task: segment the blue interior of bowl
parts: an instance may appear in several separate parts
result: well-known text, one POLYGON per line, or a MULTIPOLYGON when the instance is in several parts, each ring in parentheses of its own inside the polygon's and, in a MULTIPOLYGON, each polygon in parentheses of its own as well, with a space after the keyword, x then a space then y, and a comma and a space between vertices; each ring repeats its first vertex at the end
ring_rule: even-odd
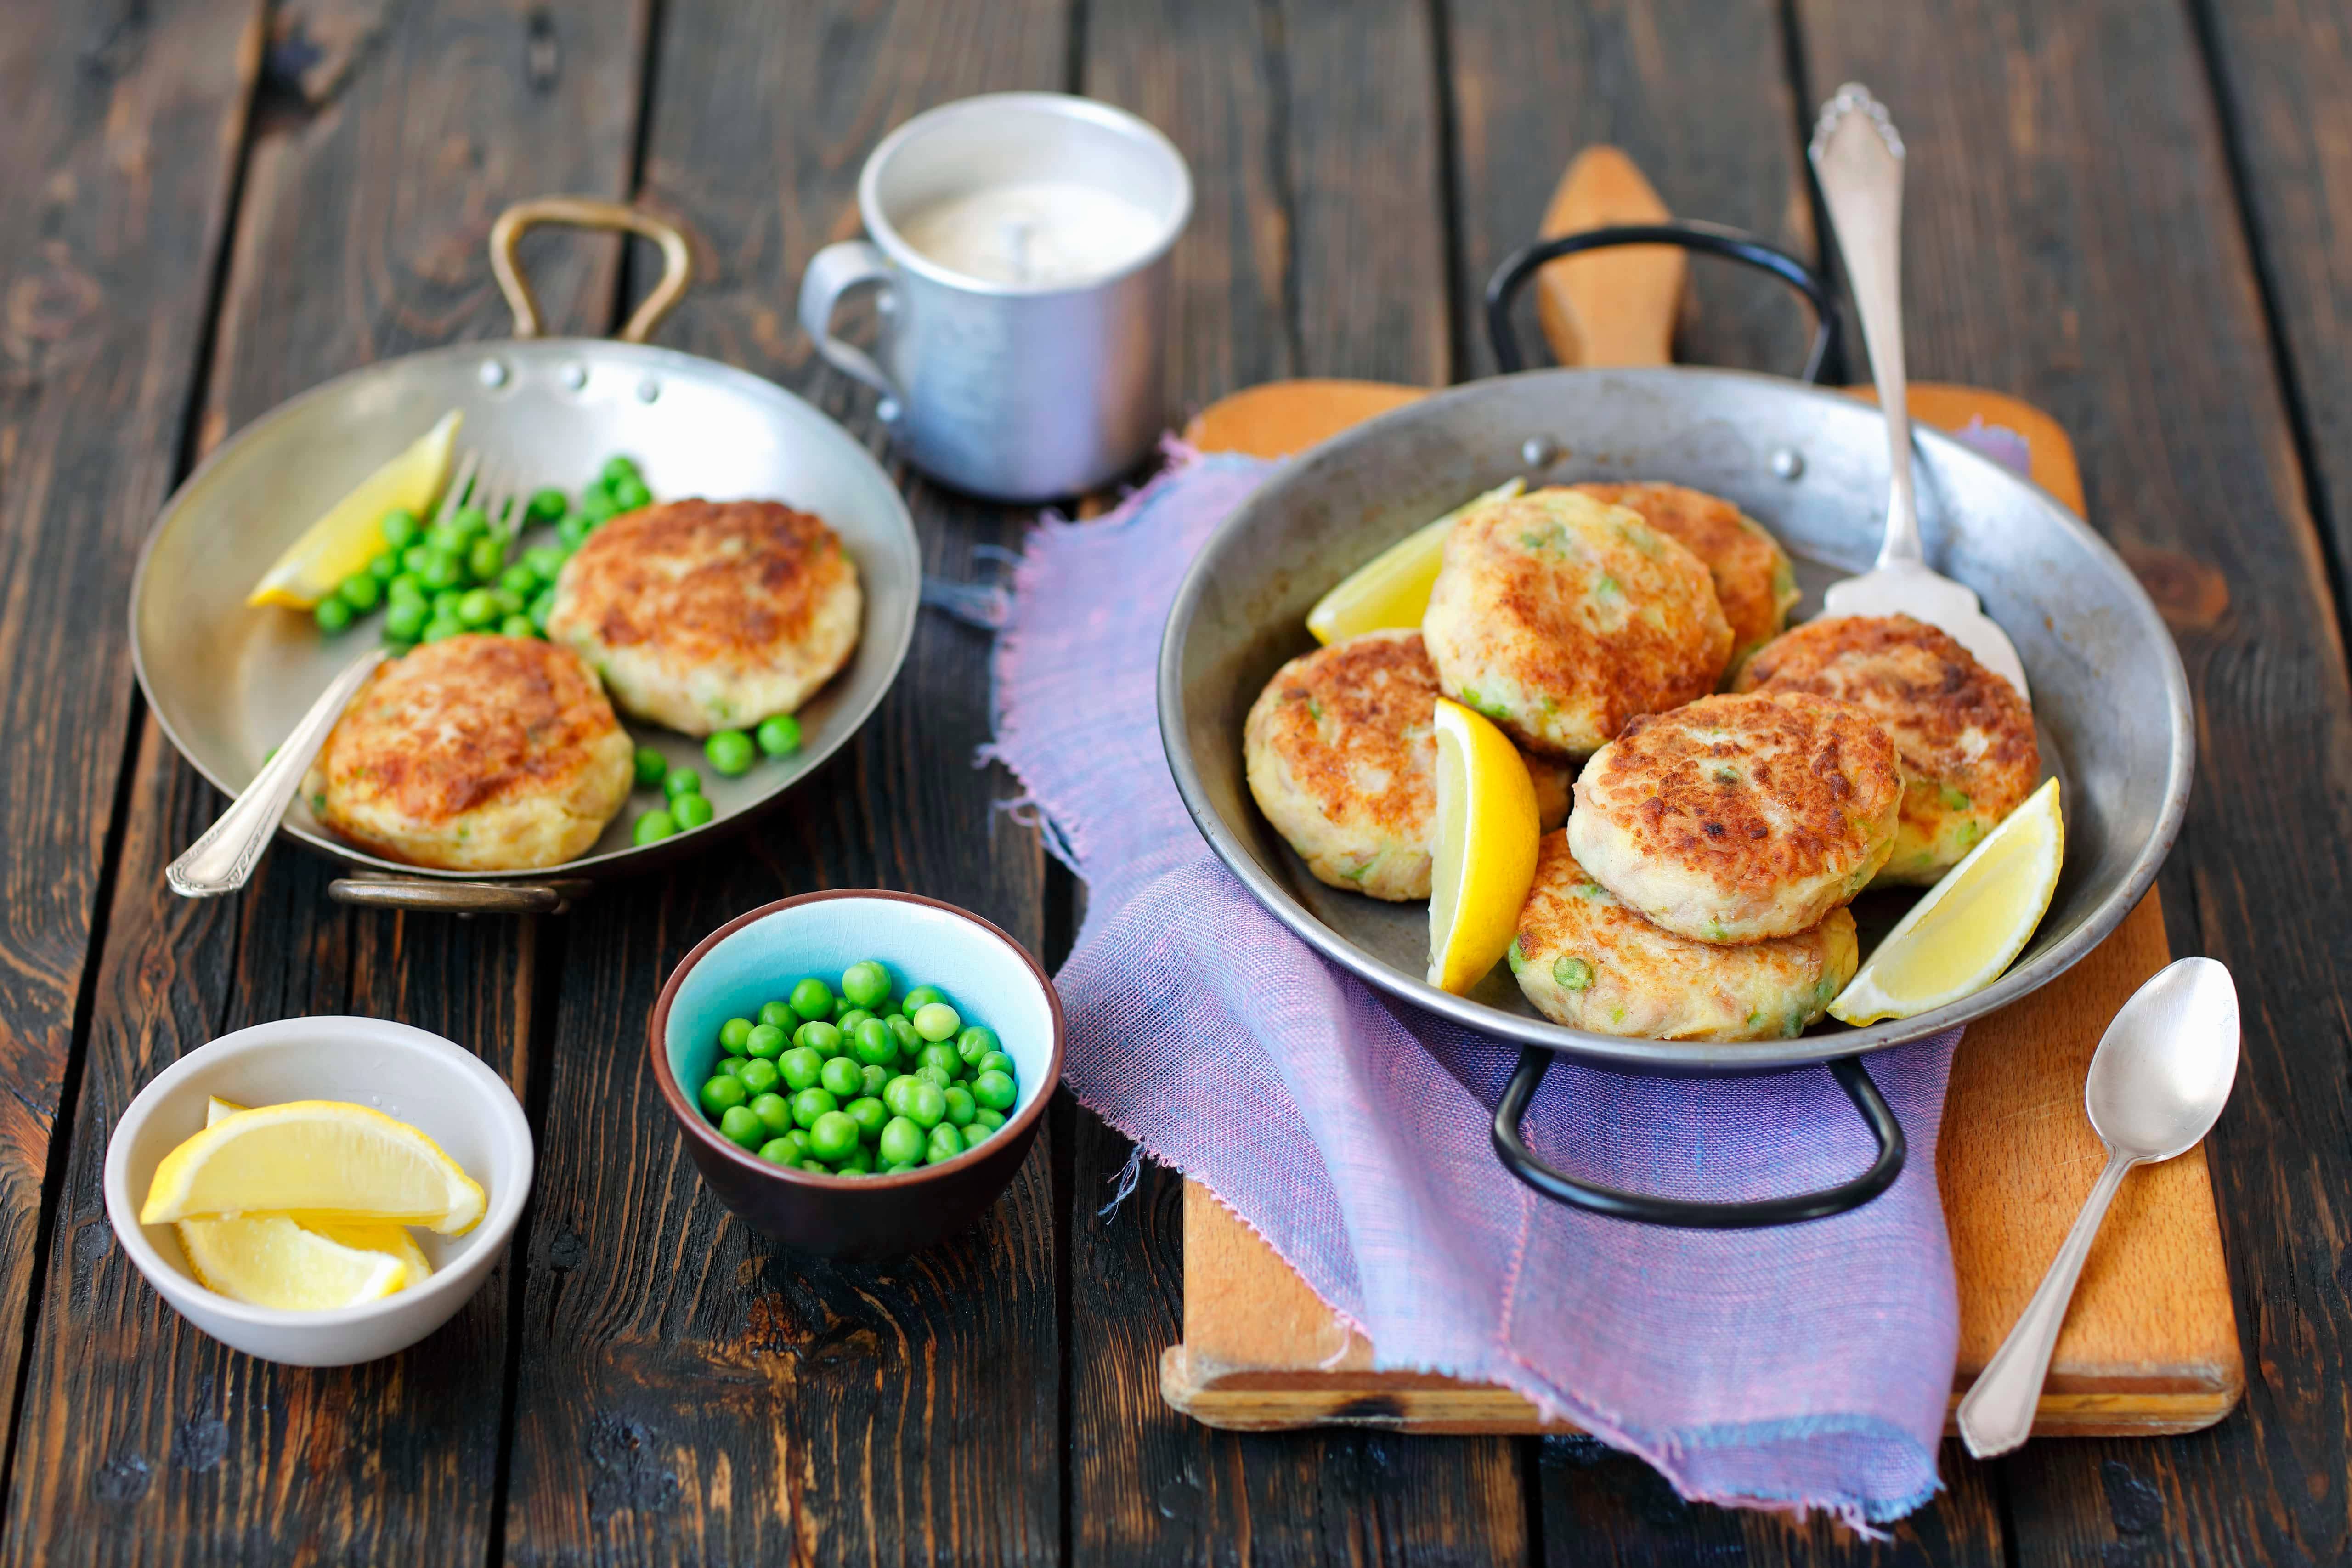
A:
POLYGON ((680 984, 668 1015, 665 1047, 671 1069, 690 1098, 716 1067, 719 1027, 731 1016, 754 1016, 763 1002, 784 999, 797 981, 814 975, 837 990, 844 970, 861 960, 876 960, 890 969, 895 996, 925 983, 941 989, 967 1024, 993 1028, 1016 1066, 1017 1099, 1007 1121, 1031 1103, 1045 1082, 1053 1045, 1052 1012, 1037 977, 1021 951, 983 927, 948 910, 883 898, 845 897, 815 901, 772 912, 735 931, 710 949, 680 984))

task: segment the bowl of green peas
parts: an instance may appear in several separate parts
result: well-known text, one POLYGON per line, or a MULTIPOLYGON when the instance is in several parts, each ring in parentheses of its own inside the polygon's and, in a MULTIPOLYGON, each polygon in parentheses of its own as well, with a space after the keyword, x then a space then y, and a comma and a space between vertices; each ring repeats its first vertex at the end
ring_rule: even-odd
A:
POLYGON ((857 889, 791 897, 741 915, 702 941, 670 974, 650 1019, 649 1046, 654 1077, 704 1178, 727 1205, 756 1227, 803 1251, 850 1258, 897 1256, 929 1245, 972 1222, 1003 1191, 1025 1156, 1062 1068, 1065 1024, 1056 994, 1036 960, 994 924, 948 904, 905 893, 857 889))

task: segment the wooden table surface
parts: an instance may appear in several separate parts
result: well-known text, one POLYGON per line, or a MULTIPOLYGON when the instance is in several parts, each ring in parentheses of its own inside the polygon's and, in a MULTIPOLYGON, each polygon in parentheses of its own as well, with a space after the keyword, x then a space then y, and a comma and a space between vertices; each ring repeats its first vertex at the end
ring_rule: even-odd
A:
MULTIPOLYGON (((2340 613, 2352 504, 2352 18, 2333 0, 1923 0, 1896 13, 1868 0, 26 0, 0 34, 0 1563, 1537 1562, 1916 1560, 1987 1564, 2339 1562, 2352 1546, 2347 1341, 2352 1338, 2352 1079, 2341 978, 2352 955, 2352 705, 2340 613), (1058 960, 1080 895, 1029 828, 993 809, 1011 781, 969 763, 987 728, 983 637, 927 616, 898 687, 848 754, 729 850, 538 921, 397 917, 330 904, 325 862, 282 851, 240 898, 190 904, 165 892, 160 868, 221 805, 163 740, 133 687, 122 614, 135 552, 165 496, 221 437, 313 383, 385 355, 508 331, 483 242, 506 201, 554 191, 635 199, 688 226, 706 275, 660 341, 751 368, 810 397, 881 449, 870 399, 823 368, 791 322, 800 268, 822 243, 854 233, 857 167, 886 130, 929 104, 994 88, 1074 89, 1144 113, 1192 158, 1200 204, 1178 257, 1172 389, 1184 405, 1270 377, 1313 374, 1441 384, 1492 370, 1473 320, 1482 279, 1532 228, 1570 152, 1601 139, 1628 148, 1673 206, 1819 251, 1799 150, 1812 103, 1852 77, 1890 102, 1908 141, 1907 295, 1913 373, 2011 391, 2052 411, 2078 444, 2094 521, 2143 571, 2179 633, 2200 719, 2200 779, 2163 885, 2173 947, 2229 962, 2246 1000, 2242 1082, 2210 1146, 2248 1373, 2243 1407, 2216 1429, 2179 1440, 2047 1442, 1985 1466, 1946 1448, 1947 1493, 1875 1548, 1829 1528, 1682 1504, 1648 1468, 1586 1440, 1221 1434, 1161 1405, 1156 1363, 1178 1332, 1179 1181, 1155 1169, 1111 1218, 1097 1216, 1128 1146, 1066 1100, 1009 1194, 975 1234, 888 1268, 800 1263, 747 1232, 702 1191, 642 1069, 641 1025, 667 967, 728 915, 788 890, 875 883, 964 903, 1058 960), (465 1041, 510 1078, 538 1130, 538 1186, 508 1263, 450 1327, 414 1352, 349 1372, 253 1363, 189 1331, 133 1273, 105 1221, 98 1184, 106 1134, 129 1096, 180 1052, 239 1025, 321 1010, 394 1016, 465 1041)), ((1685 358, 1788 371, 1804 331, 1772 287, 1701 267, 1685 358)), ((607 237, 531 242, 551 318, 609 331, 654 271, 607 237)), ((930 572, 971 578, 1030 521, 907 479, 930 572)))

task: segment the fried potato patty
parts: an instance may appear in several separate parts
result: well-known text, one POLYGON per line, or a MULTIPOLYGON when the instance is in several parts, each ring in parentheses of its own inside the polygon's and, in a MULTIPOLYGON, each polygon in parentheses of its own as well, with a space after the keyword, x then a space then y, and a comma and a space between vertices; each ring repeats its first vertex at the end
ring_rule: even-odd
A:
POLYGON ((1580 757, 1597 750, 1636 715, 1663 711, 1714 689, 1730 654, 1732 637, 1706 566, 1690 550, 1645 523, 1636 513, 1569 489, 1553 488, 1489 503, 1461 517, 1449 532, 1422 630, 1444 691, 1505 727, 1524 747, 1580 757))
POLYGON ((1738 690, 1802 690, 1849 701, 1870 712, 1893 736, 1906 777, 1893 854, 1875 879, 1880 884, 1932 884, 2028 796, 2040 777, 2041 762, 2032 713, 2025 700, 2007 679, 1983 667, 1964 646, 1941 629, 1906 616, 1820 618, 1790 631, 1758 654, 1734 683, 1738 690))
POLYGON ((1695 942, 1659 928, 1623 903, 1578 865, 1565 833, 1547 834, 1508 961, 1523 994, 1544 1016, 1571 1027, 1630 1037, 1736 1041, 1794 1037, 1816 1020, 1857 971, 1859 954, 1855 923, 1849 910, 1834 908, 1813 928, 1788 936, 1738 945, 1695 942))
MULTIPOLYGON (((1244 727, 1247 781, 1261 810, 1320 881, 1393 901, 1430 897, 1435 816, 1434 709, 1438 682, 1418 631, 1391 630, 1362 634, 1293 659, 1280 669, 1254 703, 1244 727)), ((1559 763, 1529 758, 1541 821, 1554 826, 1567 816, 1569 780, 1559 763)))
POLYGON ((748 727, 769 716, 795 710, 845 664, 856 646, 863 610, 859 579, 837 536, 819 518, 773 501, 686 500, 621 514, 595 531, 562 567, 548 632, 588 658, 624 710, 690 735, 748 727))
POLYGON ((499 870, 552 867, 583 854, 625 802, 632 783, 634 748, 592 671, 571 648, 529 637, 468 634, 423 645, 380 667, 343 711, 305 780, 314 814, 332 831, 368 851, 412 864, 447 869, 499 870))
POLYGON ((1587 482, 1570 488, 1606 502, 1633 510, 1655 529, 1685 545, 1706 567, 1734 640, 1727 668, 1738 669, 1745 658, 1784 629, 1788 614, 1801 597, 1791 562, 1768 530, 1727 500, 1687 487, 1660 482, 1611 484, 1587 482))
POLYGON ((1895 742, 1879 723, 1856 706, 1808 693, 1774 691, 1706 697, 1670 712, 1635 721, 1591 759, 1578 779, 1567 836, 1576 858, 1601 883, 1655 924, 1682 936, 1712 942, 1748 942, 1807 931, 1858 893, 1885 864, 1893 847, 1903 784, 1895 742))

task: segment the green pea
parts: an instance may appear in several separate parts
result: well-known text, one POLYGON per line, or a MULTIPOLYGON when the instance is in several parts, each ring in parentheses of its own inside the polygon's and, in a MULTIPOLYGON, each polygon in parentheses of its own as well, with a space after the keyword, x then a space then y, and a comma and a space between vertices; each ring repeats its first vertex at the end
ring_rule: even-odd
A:
MULTIPOLYGON (((527 616, 520 614, 507 616, 501 620, 497 628, 499 635, 509 637, 537 638, 539 630, 527 616)), ((693 826, 681 821, 680 826, 693 826)))
POLYGON ((420 635, 428 620, 428 607, 420 601, 396 600, 390 605, 386 613, 385 629, 388 635, 412 641, 420 635))
POLYGON ((887 1166, 901 1166, 912 1164, 922 1157, 926 1145, 924 1131, 909 1118, 898 1114, 886 1122, 877 1138, 877 1154, 887 1166))
POLYGON ((841 992, 856 1007, 872 1009, 887 997, 890 988, 890 977, 886 967, 877 962, 869 960, 852 964, 842 975, 841 992))
POLYGON ((595 482, 609 488, 624 479, 635 479, 640 477, 641 471, 634 459, 625 455, 616 454, 608 458, 601 467, 595 482))
POLYGON ((401 573, 400 563, 395 554, 388 551, 377 554, 371 558, 365 569, 367 573, 381 587, 385 586, 401 573))
POLYGON ((980 1112, 975 1112, 975 1119, 970 1123, 960 1128, 959 1131, 966 1149, 970 1150, 990 1136, 995 1129, 979 1120, 980 1112))
POLYGON ((848 1057, 835 1056, 824 1060, 819 1075, 819 1085, 843 1101, 856 1098, 863 1093, 864 1079, 860 1065, 848 1057))
POLYGON ((632 835, 634 843, 642 847, 674 836, 678 830, 675 818, 668 812, 656 810, 641 815, 635 823, 632 835))
POLYGON ((473 541, 468 550, 467 563, 472 575, 478 580, 486 582, 495 580, 501 575, 506 564, 505 542, 497 536, 486 536, 473 541))
POLYGON ((405 509, 394 509, 385 512, 379 522, 379 531, 387 546, 396 553, 415 542, 421 526, 415 513, 405 509))
POLYGON ((665 795, 672 798, 683 795, 701 793, 701 782, 698 773, 691 768, 672 766, 667 772, 662 782, 665 795))
POLYGON ((992 1069, 979 1073, 971 1081, 971 1093, 979 1105, 998 1111, 1009 1110, 1013 1104, 1017 1094, 1015 1080, 1003 1071, 992 1069))
POLYGON ((805 1132, 796 1126, 781 1135, 793 1150, 796 1158, 804 1161, 811 1157, 811 1152, 805 1132))
POLYGON ((835 1026, 844 1035, 854 1038, 856 1029, 875 1016, 861 1006, 849 1008, 836 1016, 834 1021, 835 1026))
POLYGON ((928 1131, 940 1125, 947 1113, 943 1089, 938 1084, 919 1077, 917 1084, 906 1093, 906 1114, 920 1127, 928 1131))
POLYGON ((811 977, 803 979, 794 985, 789 999, 793 1010, 804 1019, 830 1018, 834 999, 831 990, 822 979, 811 977))
POLYGON ((1009 1078, 1017 1076, 1013 1059, 1001 1049, 985 1054, 973 1068, 974 1075, 990 1071, 1000 1071, 1009 1078))
POLYGON ((786 1049, 785 1031, 772 1025, 763 1023, 752 1026, 746 1033, 744 1048, 746 1054, 757 1058, 773 1059, 786 1049))
POLYGON ((970 1124, 976 1115, 977 1104, 969 1089, 961 1085, 948 1087, 943 1092, 948 1121, 959 1127, 970 1124))
POLYGON ((1004 1123, 1004 1117, 1002 1112, 992 1108, 983 1106, 976 1110, 972 1127, 993 1131, 1001 1128, 1004 1123))
POLYGON ((458 607, 465 595, 466 590, 455 587, 436 591, 429 602, 430 618, 447 621, 454 625, 458 623, 458 607))
POLYGON ((927 1064, 915 1068, 914 1076, 919 1080, 932 1084, 944 1090, 955 1081, 954 1075, 947 1069, 936 1065, 927 1064))
POLYGON ((767 1140, 768 1131, 759 1116, 747 1106, 738 1105, 724 1111, 720 1118, 719 1130, 724 1137, 743 1147, 754 1148, 767 1140))
POLYGON ((884 1020, 869 1017, 862 1022, 848 1035, 853 1053, 860 1062, 887 1067, 896 1060, 899 1052, 897 1039, 884 1020))
POLYGON ((807 1089, 818 1083, 824 1058, 812 1049, 801 1046, 786 1051, 776 1060, 785 1083, 795 1092, 807 1089))
POLYGON ((750 1096, 741 1083, 733 1074, 715 1073, 702 1087, 698 1098, 703 1109, 712 1117, 719 1117, 730 1109, 742 1106, 750 1096))
POLYGON ((555 589, 548 588, 538 594, 531 601, 526 612, 533 626, 542 634, 546 633, 555 604, 555 589))
POLYGON ((428 562, 433 558, 435 552, 420 542, 412 543, 399 552, 404 573, 421 576, 428 562))
POLYGON ((735 1075, 751 1094, 757 1095, 774 1090, 781 1076, 774 1061, 755 1057, 748 1059, 735 1075))
POLYGON ((953 1038, 962 1027, 961 1017, 952 1006, 943 1002, 931 1002, 910 1015, 910 1020, 917 1033, 926 1041, 943 1042, 953 1038))
POLYGON ((715 817, 715 807, 703 796, 697 795, 680 796, 671 803, 669 809, 682 829, 694 829, 708 825, 715 817))
POLYGON ((528 570, 541 584, 553 585, 564 563, 570 552, 559 546, 543 544, 531 547, 524 552, 518 564, 522 569, 528 570))
POLYGON ((497 619, 499 612, 498 605, 488 590, 478 588, 466 594, 459 602, 457 619, 467 628, 479 628, 497 619))
POLYGON ((344 578, 335 590, 335 596, 341 599, 355 614, 364 614, 373 610, 382 599, 383 584, 364 570, 344 578))
POLYGON ((783 1166, 790 1167, 797 1165, 798 1162, 792 1144, 787 1139, 779 1137, 763 1143, 758 1151, 759 1157, 765 1161, 783 1166))
POLYGON ((551 486, 534 491, 527 503, 526 517, 533 523, 548 523, 562 518, 569 510, 569 501, 563 491, 551 486))
POLYGON ((964 1152, 963 1142, 954 1124, 943 1121, 930 1129, 927 1143, 927 1163, 940 1163, 956 1157, 964 1152))
POLYGON ((612 518, 619 510, 611 495, 600 488, 592 487, 583 492, 575 516, 592 531, 612 518))
POLYGON ((516 595, 518 605, 526 604, 542 586, 540 577, 529 565, 518 563, 505 568, 498 574, 497 587, 516 595))
POLYGON ((814 1019, 803 1026, 795 1043, 804 1044, 816 1050, 822 1056, 829 1058, 846 1056, 850 1044, 835 1025, 822 1019, 814 1019))
POLYGON ((754 1026, 751 1019, 740 1016, 728 1019, 719 1027, 718 1037, 720 1047, 727 1051, 741 1054, 754 1026))
POLYGON ((906 1115, 908 1100, 918 1081, 909 1075, 898 1075, 887 1080, 880 1096, 885 1105, 894 1115, 906 1115))
POLYGON ((835 1173, 844 1176, 861 1176, 871 1173, 873 1168, 872 1158, 868 1151, 861 1145, 854 1151, 849 1157, 837 1167, 835 1173))
POLYGON ((937 986, 923 984, 909 991, 902 1001, 900 1011, 903 1016, 910 1020, 924 1007, 935 1004, 946 1003, 947 997, 937 986))
POLYGON ((764 719, 756 728, 755 740, 761 751, 771 756, 787 755, 799 750, 802 744, 802 732, 798 721, 793 715, 782 714, 764 719))
POLYGON ((842 1017, 847 1013, 853 1010, 852 1005, 845 996, 836 995, 835 1005, 831 1016, 831 1021, 838 1025, 842 1017))
POLYGON ((739 1055, 730 1054, 720 1057, 713 1073, 723 1073, 732 1076, 739 1074, 741 1068, 746 1065, 749 1058, 739 1055))
POLYGON ((418 639, 421 643, 433 643, 463 634, 464 628, 453 620, 430 619, 418 639))
POLYGON ((649 746, 641 746, 636 749, 635 756, 635 783, 643 788, 660 784, 667 770, 667 761, 661 752, 649 746))
POLYGON ((462 562, 466 557, 473 536, 452 522, 436 522, 426 529, 421 538, 429 548, 440 551, 462 562))
POLYGON ((843 1106, 843 1110, 857 1127, 862 1139, 869 1142, 877 1138, 890 1117, 887 1110, 879 1099, 868 1094, 848 1100, 843 1106))
POLYGON ((313 611, 314 621, 320 631, 329 636, 340 635, 350 627, 353 617, 351 605, 338 595, 331 595, 319 601, 313 611))
POLYGON ((489 517, 486 510, 478 504, 468 504, 458 508, 450 524, 467 539, 486 532, 489 525, 489 517))
POLYGON ((763 1003, 758 1016, 761 1022, 772 1025, 789 1033, 798 1028, 800 1021, 791 1009, 788 1002, 779 999, 763 1003))
POLYGON ((792 1130, 794 1125, 789 1103, 782 1096, 770 1091, 759 1091, 747 1104, 747 1108, 761 1119, 767 1135, 779 1137, 792 1130))
POLYGON ((863 1083, 863 1094, 877 1098, 893 1076, 886 1067, 873 1064, 863 1064, 860 1068, 863 1083))
POLYGON ((931 1068, 942 1074, 947 1081, 952 1081, 963 1069, 964 1064, 953 1047, 943 1043, 935 1042, 922 1045, 916 1056, 918 1068, 931 1068))
POLYGON ((609 485, 609 490, 617 511, 625 512, 641 509, 650 504, 653 499, 649 488, 634 475, 609 485))
POLYGON ((913 1028, 910 1021, 903 1016, 894 1015, 884 1019, 886 1026, 890 1029, 902 1053, 912 1058, 924 1042, 913 1028))
POLYGON ((415 603, 422 606, 429 602, 428 596, 415 574, 404 570, 392 578, 385 585, 385 596, 389 604, 415 603))
POLYGON ((807 1130, 812 1149, 818 1157, 829 1161, 845 1160, 856 1152, 862 1132, 856 1121, 840 1110, 835 1109, 819 1115, 807 1130))
POLYGON ((751 739, 740 731, 725 730, 715 732, 707 738, 704 744, 705 754, 714 770, 722 777, 737 777, 748 772, 757 756, 751 739))
POLYGON ((593 527, 584 517, 575 513, 562 518, 556 525, 557 538, 567 552, 577 551, 586 539, 593 527))
POLYGON ((794 1119, 803 1130, 811 1128, 821 1116, 838 1109, 838 1103, 832 1094, 821 1087, 810 1087, 801 1090, 793 1097, 792 1107, 794 1119))

